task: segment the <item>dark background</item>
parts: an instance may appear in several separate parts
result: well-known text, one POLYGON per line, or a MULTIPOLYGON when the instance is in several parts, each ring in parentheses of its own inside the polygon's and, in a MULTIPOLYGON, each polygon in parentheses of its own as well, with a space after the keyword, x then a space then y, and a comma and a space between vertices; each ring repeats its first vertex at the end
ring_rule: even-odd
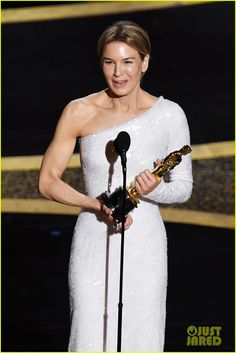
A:
POLYGON ((3 121, 2 152, 3 156, 18 155, 43 154, 50 141, 55 125, 62 110, 69 101, 99 90, 105 87, 96 52, 96 45, 98 37, 107 26, 117 20, 124 19, 134 20, 149 32, 153 48, 151 65, 142 86, 156 96, 161 95, 180 104, 186 112, 189 122, 193 144, 234 139, 234 2, 219 2, 198 5, 115 15, 100 16, 53 21, 6 24, 2 26, 2 56, 3 98, 2 111, 3 121))
MULTIPOLYGON (((234 2, 215 2, 203 4, 124 14, 51 21, 8 24, 2 25, 2 155, 9 156, 43 154, 50 141, 58 118, 65 105, 71 100, 105 88, 96 53, 96 44, 98 36, 105 28, 116 20, 127 19, 137 22, 149 32, 153 48, 151 65, 142 86, 156 96, 161 95, 178 103, 184 108, 188 118, 193 144, 204 143, 234 139, 234 2)), ((66 351, 70 326, 67 281, 67 273, 71 239, 76 216, 2 214, 2 351, 66 351)), ((186 345, 188 326, 222 326, 222 345, 218 347, 197 347, 196 351, 234 351, 234 234, 232 230, 180 224, 166 223, 168 236, 169 278, 167 310, 166 351, 195 351, 186 345)), ((1 7, 32 6, 40 2, 3 2, 1 7)))

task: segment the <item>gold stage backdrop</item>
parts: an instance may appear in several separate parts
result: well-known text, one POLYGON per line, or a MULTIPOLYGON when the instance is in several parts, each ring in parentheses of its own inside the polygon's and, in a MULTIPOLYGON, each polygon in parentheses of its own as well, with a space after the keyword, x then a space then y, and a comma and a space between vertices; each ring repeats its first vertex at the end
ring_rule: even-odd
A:
MULTIPOLYGON (((167 205, 161 207, 161 212, 165 221, 193 224, 207 226, 234 229, 234 141, 225 141, 223 142, 210 143, 202 145, 193 145, 192 150, 194 185, 192 197, 189 201, 183 204, 167 205)), ((42 158, 42 156, 21 156, 17 157, 8 157, 2 158, 2 212, 26 213, 61 214, 74 215, 79 214, 79 208, 69 206, 46 200, 40 197, 37 189, 39 170, 42 158)), ((79 191, 84 191, 79 154, 74 154, 62 178, 79 191)))

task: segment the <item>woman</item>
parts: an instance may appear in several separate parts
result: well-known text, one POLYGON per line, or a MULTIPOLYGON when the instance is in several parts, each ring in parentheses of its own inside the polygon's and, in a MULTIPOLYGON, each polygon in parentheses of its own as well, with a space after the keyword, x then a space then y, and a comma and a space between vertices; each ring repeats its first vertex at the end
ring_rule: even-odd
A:
POLYGON ((98 51, 101 61, 101 66, 108 88, 80 99, 70 102, 63 112, 56 129, 54 137, 45 155, 41 169, 39 187, 40 191, 45 197, 68 205, 82 207, 75 229, 72 244, 69 276, 71 307, 71 331, 69 351, 116 351, 119 283, 120 239, 120 232, 113 227, 112 211, 100 201, 99 195, 108 189, 112 191, 122 184, 122 174, 119 160, 110 145, 121 130, 127 131, 131 138, 131 145, 127 155, 127 180, 134 183, 141 199, 137 209, 126 217, 125 259, 124 263, 122 351, 162 351, 164 346, 167 276, 167 246, 165 229, 158 207, 158 203, 184 202, 190 197, 192 188, 191 160, 189 156, 185 156, 182 161, 170 174, 170 183, 155 178, 150 171, 155 160, 164 158, 170 153, 189 143, 189 132, 187 122, 183 111, 177 104, 161 97, 156 97, 143 90, 140 86, 141 80, 148 68, 151 49, 148 34, 136 24, 128 21, 120 21, 109 27, 101 36, 98 43, 98 51), (73 152, 77 138, 80 138, 80 150, 82 167, 87 195, 82 194, 63 182, 61 178, 73 152))

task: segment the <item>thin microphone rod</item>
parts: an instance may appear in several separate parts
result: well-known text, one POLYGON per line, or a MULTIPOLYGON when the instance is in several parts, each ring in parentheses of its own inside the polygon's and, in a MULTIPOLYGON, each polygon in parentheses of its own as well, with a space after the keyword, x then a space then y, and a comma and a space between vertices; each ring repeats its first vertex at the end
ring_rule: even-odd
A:
POLYGON ((122 331, 122 327, 123 297, 123 279, 124 257, 124 245, 125 223, 125 211, 126 189, 126 160, 127 162, 126 153, 130 146, 130 137, 128 133, 124 131, 121 131, 114 142, 114 148, 119 156, 120 154, 122 167, 123 175, 122 210, 122 221, 121 240, 120 263, 120 277, 119 292, 118 315, 118 324, 117 347, 117 352, 121 352, 122 331))

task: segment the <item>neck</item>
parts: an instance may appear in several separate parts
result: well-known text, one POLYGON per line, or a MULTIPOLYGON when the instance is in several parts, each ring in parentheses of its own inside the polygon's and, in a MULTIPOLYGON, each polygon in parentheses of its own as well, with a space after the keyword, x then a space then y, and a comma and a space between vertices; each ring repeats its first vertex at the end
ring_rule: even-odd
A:
POLYGON ((107 95, 109 100, 109 104, 111 104, 114 109, 124 111, 126 112, 134 110, 139 108, 142 107, 142 104, 144 96, 144 91, 139 87, 138 87, 128 95, 122 96, 117 96, 112 93, 114 92, 110 92, 109 89, 106 92, 107 95))

